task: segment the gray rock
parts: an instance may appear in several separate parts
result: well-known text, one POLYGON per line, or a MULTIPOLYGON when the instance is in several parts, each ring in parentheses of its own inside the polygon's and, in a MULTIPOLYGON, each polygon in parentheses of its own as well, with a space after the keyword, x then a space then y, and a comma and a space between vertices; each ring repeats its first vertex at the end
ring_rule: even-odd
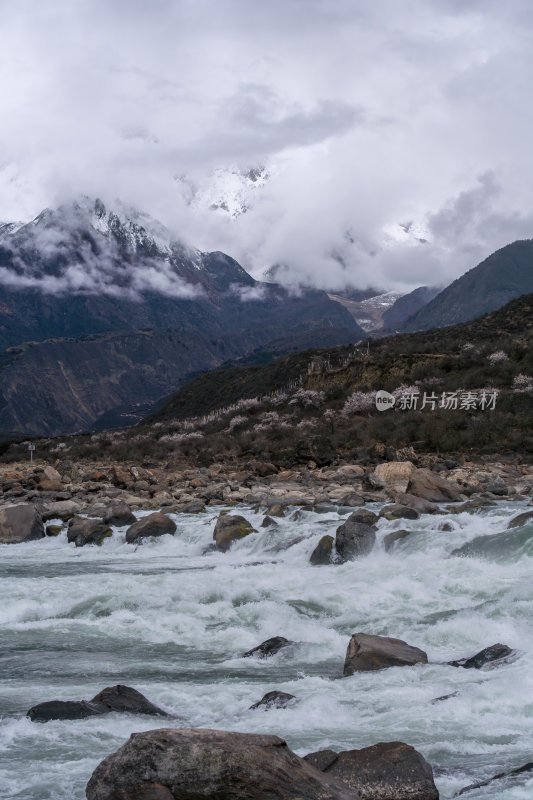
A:
POLYGON ((41 703, 33 707, 26 713, 32 722, 46 722, 51 720, 66 719, 71 720, 78 719, 115 712, 119 712, 150 715, 155 716, 169 716, 166 712, 151 703, 146 697, 136 690, 130 687, 122 685, 117 685, 103 690, 89 701, 62 701, 54 700, 41 703))
POLYGON ((119 750, 102 761, 93 772, 86 789, 87 800, 134 800, 158 797, 151 788, 155 785, 158 792, 169 790, 170 796, 159 794, 159 798, 178 800, 252 800, 361 800, 358 792, 315 768, 289 750, 284 740, 276 736, 196 729, 162 729, 133 734, 119 750))
POLYGON ((343 561, 351 560, 369 554, 374 547, 376 536, 374 527, 358 521, 352 513, 344 523, 337 528, 335 543, 337 552, 343 561))
POLYGON ((372 526, 379 520, 379 516, 370 510, 365 508, 358 508, 351 513, 350 518, 356 522, 364 523, 364 524, 372 526))
POLYGON ((454 661, 448 662, 451 666, 462 667, 466 669, 474 668, 479 669, 487 665, 497 666, 507 662, 509 658, 515 655, 515 651, 506 645, 497 643, 482 650, 471 657, 454 661))
POLYGON ((332 758, 333 751, 324 751, 312 754, 305 759, 317 766, 323 759, 325 774, 333 776, 347 785, 353 791, 358 792, 362 800, 415 800, 438 800, 439 794, 434 782, 432 768, 419 752, 412 747, 401 742, 387 742, 356 750, 344 751, 332 758))
POLYGON ((103 520, 106 525, 110 525, 118 527, 130 526, 136 522, 136 518, 127 504, 123 502, 119 502, 117 503, 113 503, 106 509, 103 520))
POLYGON ((380 517, 383 517, 388 520, 392 520, 404 518, 414 520, 419 518, 419 512, 409 506, 393 503, 383 507, 380 512, 380 517))
POLYGON ((306 761, 319 770, 325 772, 338 758, 338 753, 330 749, 326 749, 324 750, 316 751, 306 755, 302 758, 306 761))
POLYGON ((410 476, 407 493, 435 503, 446 502, 458 502, 462 500, 462 495, 453 484, 437 475, 424 469, 415 469, 410 476))
POLYGON ((188 513, 193 514, 206 512, 205 503, 199 499, 195 499, 188 502, 182 504, 178 506, 176 510, 180 513, 188 513))
POLYGON ((2 506, 0 509, 0 544, 6 544, 19 543, 43 538, 45 534, 42 520, 35 506, 29 503, 2 506))
POLYGON ((268 516, 265 516, 260 526, 261 528, 278 527, 279 527, 279 523, 271 517, 267 515, 268 516))
POLYGON ((296 699, 294 695, 279 691, 273 691, 265 694, 262 699, 251 706, 249 710, 255 710, 259 708, 286 708, 292 701, 296 699))
POLYGON ((72 500, 61 500, 45 504, 42 516, 44 522, 57 518, 66 521, 79 513, 80 509, 80 505, 72 500))
POLYGON ((507 526, 507 529, 510 529, 523 526, 533 520, 533 511, 527 511, 522 513, 511 519, 507 526))
POLYGON ((217 549, 225 552, 229 550, 234 541, 239 540, 256 531, 246 519, 239 515, 235 515, 221 514, 217 520, 213 535, 217 549))
POLYGON ((286 647, 294 643, 282 636, 276 636, 265 641, 243 654, 243 658, 251 657, 253 656, 261 658, 269 657, 275 654, 285 647, 286 647))
POLYGON ((139 520, 129 527, 126 533, 126 543, 134 543, 143 538, 160 536, 168 534, 174 534, 176 530, 176 524, 167 516, 159 512, 155 512, 139 520))
POLYGON ((358 671, 373 671, 395 666, 412 666, 418 663, 428 663, 427 654, 420 649, 409 645, 403 640, 387 637, 359 633, 352 635, 348 647, 344 667, 344 677, 349 676, 358 671))
MULTIPOLYGON (((478 782, 465 787, 458 791, 455 796, 459 796, 478 788, 482 788, 489 785, 495 781, 513 777, 524 773, 533 771, 533 762, 528 762, 525 764, 507 772, 499 773, 484 781, 478 782)), ((503 795, 499 796, 503 798, 503 795)))
POLYGON ((331 564, 334 540, 332 536, 328 535, 322 536, 310 557, 310 563, 313 565, 326 565, 331 564))
POLYGON ((397 542, 401 541, 410 535, 411 532, 403 529, 392 532, 388 534, 383 538, 383 542, 384 546, 386 552, 390 552, 395 546, 397 542))
POLYGON ((70 520, 67 532, 67 539, 69 543, 74 542, 76 547, 80 547, 90 544, 101 545, 105 539, 112 535, 112 530, 100 520, 81 518, 83 517, 75 517, 70 520))

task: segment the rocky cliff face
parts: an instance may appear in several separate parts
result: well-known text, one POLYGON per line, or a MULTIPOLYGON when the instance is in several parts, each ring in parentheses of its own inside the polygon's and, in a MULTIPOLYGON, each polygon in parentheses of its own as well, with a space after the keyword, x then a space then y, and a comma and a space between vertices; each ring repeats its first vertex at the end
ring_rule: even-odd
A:
POLYGON ((328 331, 328 342, 338 329, 340 343, 351 330, 355 342, 365 335, 348 313, 323 292, 309 291, 293 297, 279 285, 256 282, 237 262, 221 252, 203 253, 175 240, 167 229, 139 212, 106 209, 102 202, 85 199, 55 210, 46 209, 29 225, 12 224, 0 226, 0 347, 5 348, 0 357, 1 390, 0 431, 4 438, 14 435, 49 435, 89 430, 99 419, 117 425, 121 414, 132 414, 131 422, 157 400, 182 385, 187 377, 248 353, 270 341, 314 331, 328 331))

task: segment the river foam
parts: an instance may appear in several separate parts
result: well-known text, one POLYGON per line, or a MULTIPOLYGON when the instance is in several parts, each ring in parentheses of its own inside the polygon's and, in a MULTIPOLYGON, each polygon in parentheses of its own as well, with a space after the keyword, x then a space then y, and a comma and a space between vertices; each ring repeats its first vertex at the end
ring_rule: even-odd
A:
MULTIPOLYGON (((504 534, 509 519, 524 509, 524 503, 499 502, 494 508, 448 516, 452 531, 439 531, 443 516, 424 516, 416 521, 380 521, 376 548, 367 558, 341 565, 311 567, 308 559, 320 536, 333 531, 348 514, 301 512, 298 519, 280 518, 278 528, 258 529, 262 516, 245 507, 235 508, 259 530, 223 554, 209 549, 218 508, 201 515, 176 515, 177 533, 137 546, 126 545, 120 528, 100 547, 74 548, 61 536, 30 543, 0 547, 1 703, 0 742, 0 796, 6 800, 82 800, 87 779, 98 762, 124 742, 131 732, 163 726, 152 718, 114 714, 83 720, 33 724, 24 715, 31 706, 48 699, 86 699, 115 682, 131 685, 177 716, 163 725, 208 727, 279 734, 300 754, 321 748, 347 749, 399 739, 417 747, 433 765, 441 797, 450 798, 460 787, 530 761, 533 738, 532 525, 504 534), (427 651, 430 664, 341 677, 349 636, 357 631, 398 637, 427 651), (473 653, 500 640, 519 651, 517 660, 493 670, 462 670, 444 662, 473 653), (275 634, 285 636, 295 644, 270 659, 242 659, 242 653, 275 634), (249 711, 250 706, 273 688, 295 694, 299 701, 287 708, 249 711), (384 552, 383 536, 402 527, 412 532, 389 553, 384 552), (473 550, 467 557, 451 554, 470 542, 473 550), (454 697, 432 704, 434 698, 456 692, 454 697)), ((469 798, 524 800, 533 796, 533 781, 525 774, 511 782, 471 792, 469 798)))

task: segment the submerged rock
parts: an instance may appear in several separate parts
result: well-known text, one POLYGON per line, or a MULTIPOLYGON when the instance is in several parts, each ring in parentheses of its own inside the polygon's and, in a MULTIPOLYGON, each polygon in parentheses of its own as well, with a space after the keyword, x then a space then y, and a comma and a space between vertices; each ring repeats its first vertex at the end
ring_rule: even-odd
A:
POLYGON ((221 514, 217 520, 213 535, 217 549, 225 552, 229 550, 233 542, 241 539, 256 531, 248 521, 243 517, 239 515, 235 515, 221 514))
POLYGON ((276 636, 264 641, 259 645, 244 653, 242 657, 245 658, 255 656, 260 658, 264 658, 272 656, 279 652, 283 648, 293 644, 293 642, 282 636, 276 636))
POLYGON ((528 523, 533 520, 533 511, 527 511, 522 513, 511 519, 507 526, 507 529, 511 529, 522 526, 528 523))
POLYGON ((133 543, 143 538, 158 536, 169 534, 173 535, 176 530, 176 525, 172 519, 160 512, 156 512, 142 518, 129 527, 126 533, 126 543, 133 543))
POLYGON ((344 783, 359 794, 362 800, 420 800, 438 800, 439 794, 434 782, 432 769, 430 765, 416 749, 402 742, 390 742, 377 744, 363 749, 346 751, 337 754, 330 750, 320 751, 305 757, 308 762, 344 783))
POLYGON ((389 552, 393 549, 397 542, 401 541, 410 535, 411 532, 407 530, 402 529, 400 530, 393 531, 385 536, 383 540, 384 547, 386 552, 389 552))
POLYGON ((379 670, 394 666, 412 666, 418 663, 428 663, 427 654, 420 649, 409 645, 404 640, 361 633, 352 635, 348 647, 344 667, 344 676, 352 676, 354 672, 379 670))
POLYGON ((452 666, 468 669, 474 668, 479 669, 489 664, 494 666, 505 663, 509 658, 515 654, 515 651, 506 645, 498 643, 481 650, 473 656, 468 658, 447 662, 452 666))
POLYGON ((169 716, 166 712, 151 703, 146 697, 136 690, 130 687, 122 685, 117 685, 103 690, 89 701, 62 701, 56 700, 44 702, 36 705, 27 712, 27 716, 34 722, 46 722, 52 720, 69 720, 80 719, 92 716, 106 714, 114 711, 121 712, 162 716, 169 716))
POLYGON ((148 800, 158 796, 147 792, 146 787, 156 786, 158 791, 169 790, 173 800, 206 800, 211 797, 220 800, 248 800, 255 798, 292 800, 361 800, 358 792, 315 768, 290 750, 283 739, 276 736, 197 729, 161 729, 133 734, 119 750, 102 761, 93 772, 86 789, 87 800, 148 800))
POLYGON ((88 519, 80 517, 75 517, 70 520, 67 532, 67 539, 69 543, 74 542, 76 547, 80 547, 90 544, 101 545, 105 539, 112 535, 111 529, 100 520, 94 519, 88 519))
POLYGON ((265 694, 262 699, 251 706, 249 710, 254 710, 260 708, 285 708, 292 701, 296 699, 294 695, 279 691, 273 691, 265 694))
POLYGON ((0 544, 20 543, 43 538, 45 535, 42 519, 34 505, 29 503, 14 505, 7 505, 0 508, 0 544))
POLYGON ((337 552, 343 561, 351 560, 369 554, 373 548, 376 540, 375 527, 358 521, 356 511, 344 523, 337 528, 335 543, 337 552))
POLYGON ((454 795, 459 796, 473 790, 487 786, 495 781, 513 777, 524 773, 533 771, 533 762, 527 762, 527 763, 510 771, 497 774, 486 780, 472 784, 463 788, 454 795))

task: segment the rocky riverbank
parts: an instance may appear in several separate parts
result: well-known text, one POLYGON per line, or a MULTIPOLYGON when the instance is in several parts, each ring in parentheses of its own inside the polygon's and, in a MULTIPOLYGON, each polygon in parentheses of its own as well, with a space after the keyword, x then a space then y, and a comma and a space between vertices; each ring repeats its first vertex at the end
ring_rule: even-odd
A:
MULTIPOLYGON (((71 539, 80 543, 100 543, 105 537, 107 524, 131 524, 136 521, 131 511, 160 510, 173 513, 201 513, 208 507, 241 503, 262 508, 274 525, 276 516, 283 516, 288 505, 317 509, 334 507, 359 508, 374 502, 387 503, 381 513, 389 519, 399 518, 414 519, 422 513, 444 513, 446 504, 455 504, 449 510, 472 510, 502 500, 532 499, 533 495, 533 465, 496 462, 488 464, 459 463, 434 459, 415 463, 411 460, 388 461, 370 467, 352 463, 320 469, 312 462, 293 470, 280 470, 270 463, 253 461, 237 467, 219 464, 209 468, 175 467, 146 468, 131 464, 76 464, 71 461, 57 461, 53 464, 16 464, 0 469, 0 506, 31 504, 45 524, 48 535, 56 533, 57 527, 45 523, 55 519, 66 521, 78 515, 104 520, 98 532, 81 530, 71 539)), ((0 541, 20 541, 42 535, 32 513, 19 510, 17 526, 21 529, 20 535, 9 535, 0 515, 0 541)), ((152 534, 172 532, 163 526, 158 532, 155 518, 152 534)))

